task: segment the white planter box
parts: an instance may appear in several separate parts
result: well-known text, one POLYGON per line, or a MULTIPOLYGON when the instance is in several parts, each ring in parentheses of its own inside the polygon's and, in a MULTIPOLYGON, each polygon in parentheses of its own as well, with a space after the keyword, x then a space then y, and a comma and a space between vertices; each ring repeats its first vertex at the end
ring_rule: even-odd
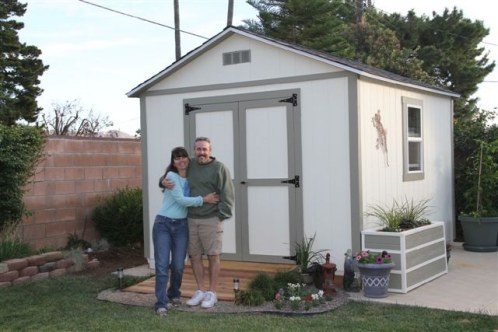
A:
POLYGON ((444 222, 432 222, 432 224, 406 231, 400 232, 384 232, 379 229, 362 230, 362 250, 369 250, 373 252, 380 252, 384 250, 388 251, 392 256, 395 267, 391 270, 389 288, 390 292, 406 293, 413 289, 438 277, 447 273, 447 264, 446 247, 444 226, 444 222))

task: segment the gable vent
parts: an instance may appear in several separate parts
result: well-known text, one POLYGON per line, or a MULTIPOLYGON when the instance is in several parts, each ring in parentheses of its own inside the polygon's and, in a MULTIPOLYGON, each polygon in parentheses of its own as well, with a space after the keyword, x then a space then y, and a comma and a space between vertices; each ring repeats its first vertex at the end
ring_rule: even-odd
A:
POLYGON ((246 63, 251 61, 251 55, 250 50, 241 50, 243 51, 239 51, 223 53, 223 65, 229 65, 242 63, 246 63))

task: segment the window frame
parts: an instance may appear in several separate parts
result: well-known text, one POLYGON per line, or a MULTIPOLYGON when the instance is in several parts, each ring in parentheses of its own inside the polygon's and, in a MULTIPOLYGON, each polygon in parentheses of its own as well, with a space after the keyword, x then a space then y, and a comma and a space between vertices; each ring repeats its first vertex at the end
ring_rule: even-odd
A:
POLYGON ((423 180, 425 177, 424 148, 424 142, 423 109, 423 104, 422 100, 406 97, 402 97, 403 139, 403 181, 414 181, 423 180), (420 136, 410 136, 408 123, 409 119, 409 109, 414 109, 414 108, 419 110, 420 114, 419 119, 420 136), (410 170, 409 159, 410 155, 409 144, 412 143, 418 143, 420 144, 418 165, 420 165, 420 169, 415 171, 410 170))

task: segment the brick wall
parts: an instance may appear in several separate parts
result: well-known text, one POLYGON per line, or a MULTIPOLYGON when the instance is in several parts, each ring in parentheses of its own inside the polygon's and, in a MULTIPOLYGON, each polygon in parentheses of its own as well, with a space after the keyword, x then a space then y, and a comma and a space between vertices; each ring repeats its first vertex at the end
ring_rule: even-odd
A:
POLYGON ((142 170, 140 141, 129 139, 62 137, 54 136, 48 138, 43 159, 38 166, 34 177, 31 182, 27 185, 24 199, 27 209, 33 214, 23 219, 22 228, 23 239, 35 248, 48 247, 58 249, 65 246, 69 235, 74 233, 85 240, 95 243, 99 238, 91 219, 92 211, 102 197, 108 196, 121 187, 142 187, 142 170))

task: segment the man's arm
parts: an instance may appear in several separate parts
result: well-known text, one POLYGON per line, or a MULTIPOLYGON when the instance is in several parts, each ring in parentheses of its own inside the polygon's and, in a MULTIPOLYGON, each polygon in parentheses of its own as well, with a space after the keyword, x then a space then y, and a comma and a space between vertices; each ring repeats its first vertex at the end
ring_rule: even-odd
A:
POLYGON ((222 220, 230 218, 232 216, 232 212, 234 205, 234 188, 232 179, 229 170, 224 166, 220 168, 219 179, 219 192, 220 200, 218 204, 218 217, 222 220))

